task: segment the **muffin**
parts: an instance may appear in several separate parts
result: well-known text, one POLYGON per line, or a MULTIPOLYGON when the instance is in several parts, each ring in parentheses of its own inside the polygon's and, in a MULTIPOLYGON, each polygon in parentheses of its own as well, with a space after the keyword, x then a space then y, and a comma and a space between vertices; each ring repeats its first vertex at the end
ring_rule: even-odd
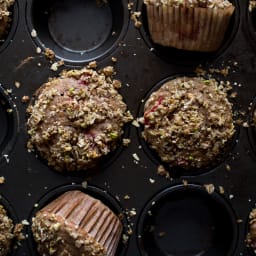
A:
POLYGON ((15 1, 16 0, 0 0, 0 39, 2 39, 5 35, 7 33, 7 29, 9 25, 11 20, 10 15, 11 14, 10 9, 13 5, 15 1))
POLYGON ((66 192, 40 210, 32 220, 32 233, 37 244, 37 248, 40 255, 53 255, 60 256, 64 255, 75 256, 79 255, 94 256, 114 256, 122 233, 122 225, 118 217, 106 206, 100 201, 80 191, 75 190, 66 192))
POLYGON ((0 256, 4 256, 8 254, 10 250, 12 241, 14 237, 13 232, 14 227, 13 222, 8 216, 6 211, 2 205, 0 205, 0 256))
POLYGON ((232 106, 227 98, 227 94, 223 86, 220 86, 217 81, 213 79, 207 80, 203 78, 193 77, 181 77, 170 80, 162 85, 161 88, 151 94, 144 107, 144 116, 143 120, 144 126, 143 136, 148 143, 158 154, 162 161, 167 163, 173 167, 178 167, 186 169, 198 169, 210 165, 215 161, 216 157, 220 155, 228 141, 231 139, 235 131, 232 113, 232 106))
POLYGON ((42 158, 47 160, 49 166, 58 171, 70 171, 85 170, 96 165, 100 159, 115 149, 123 132, 123 128, 126 123, 132 120, 131 115, 117 90, 121 85, 120 81, 112 79, 113 71, 113 67, 105 67, 100 73, 90 69, 72 70, 63 72, 60 77, 51 79, 37 90, 34 103, 30 104, 27 110, 28 114, 28 119, 27 123, 29 136, 28 149, 36 149, 40 154, 42 158))
POLYGON ((247 235, 246 242, 247 246, 252 248, 255 249, 256 249, 256 209, 254 209, 250 212, 249 217, 249 231, 247 235))
POLYGON ((229 1, 225 0, 144 0, 147 9, 148 25, 150 34, 153 42, 161 45, 190 51, 209 52, 216 51, 220 46, 223 40, 232 15, 235 8, 229 1))

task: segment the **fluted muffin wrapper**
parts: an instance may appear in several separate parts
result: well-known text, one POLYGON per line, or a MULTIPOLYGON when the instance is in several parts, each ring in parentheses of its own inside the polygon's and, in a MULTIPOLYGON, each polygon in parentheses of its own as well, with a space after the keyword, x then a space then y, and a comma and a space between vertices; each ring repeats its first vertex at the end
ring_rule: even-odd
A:
POLYGON ((55 251, 57 255, 61 254, 64 249, 73 255, 80 253, 88 253, 85 255, 114 256, 122 233, 122 225, 118 217, 107 207, 101 202, 79 191, 71 191, 65 193, 38 212, 34 218, 32 228, 34 237, 38 245, 38 249, 40 253, 45 253, 46 247, 49 247, 48 244, 54 245, 51 251, 55 251), (60 247, 51 241, 46 241, 45 238, 44 229, 46 233, 51 231, 47 236, 54 240, 54 236, 51 232, 54 230, 56 237, 65 238, 65 244, 60 247))
POLYGON ((157 6, 152 4, 146 4, 149 30, 153 42, 161 45, 185 50, 207 52, 215 51, 219 48, 223 40, 232 15, 234 11, 234 6, 230 6, 224 9, 193 7, 176 7, 165 5, 161 5, 157 6))

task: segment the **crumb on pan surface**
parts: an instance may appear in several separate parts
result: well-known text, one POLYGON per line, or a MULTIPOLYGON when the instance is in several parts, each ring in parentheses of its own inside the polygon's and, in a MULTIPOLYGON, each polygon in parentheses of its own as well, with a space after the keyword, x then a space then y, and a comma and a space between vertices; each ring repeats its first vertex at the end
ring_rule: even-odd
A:
POLYGON ((72 256, 82 255, 87 256, 114 256, 115 254, 118 243, 121 237, 122 229, 122 224, 118 217, 106 206, 98 200, 91 197, 79 191, 69 191, 64 194, 39 211, 33 219, 32 222, 32 229, 34 238, 37 244, 38 251, 41 255, 72 256))
POLYGON ((144 107, 144 127, 143 136, 149 144, 158 154, 163 162, 169 163, 170 166, 176 166, 187 169, 200 168, 212 164, 217 156, 221 153, 227 142, 231 139, 234 134, 235 130, 233 122, 232 105, 228 100, 226 91, 219 86, 218 82, 214 79, 206 80, 202 78, 194 78, 184 77, 171 80, 162 85, 161 88, 151 94, 144 107))
POLYGON ((11 16, 10 7, 14 4, 15 0, 0 0, 0 38, 1 38, 7 33, 7 29, 11 20, 10 14, 11 16))
POLYGON ((0 205, 0 256, 4 256, 8 254, 10 250, 11 244, 14 237, 13 232, 14 224, 13 226, 13 221, 7 216, 7 212, 6 211, 2 205, 0 205))
POLYGON ((69 171, 84 170, 95 166, 102 156, 106 155, 116 147, 123 132, 123 126, 133 119, 117 89, 121 88, 121 82, 112 78, 113 72, 113 67, 109 66, 104 68, 101 73, 91 69, 72 70, 63 72, 61 76, 57 78, 53 78, 38 89, 35 102, 29 106, 27 111, 29 116, 27 121, 28 131, 30 138, 28 142, 28 149, 36 149, 43 158, 47 160, 49 165, 58 171, 69 171))

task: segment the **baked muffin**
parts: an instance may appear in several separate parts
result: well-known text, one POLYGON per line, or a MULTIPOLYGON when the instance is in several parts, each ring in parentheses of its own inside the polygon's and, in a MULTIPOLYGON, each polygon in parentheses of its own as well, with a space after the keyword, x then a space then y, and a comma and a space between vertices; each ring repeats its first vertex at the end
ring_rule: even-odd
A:
POLYGON ((106 67, 100 72, 91 69, 71 70, 62 73, 60 77, 52 79, 39 88, 36 94, 35 102, 29 106, 27 111, 29 115, 27 123, 29 137, 28 146, 29 150, 35 148, 51 167, 58 171, 68 171, 85 170, 96 165, 99 160, 110 152, 115 149, 122 134, 124 125, 133 119, 131 115, 117 90, 121 85, 120 81, 112 79, 113 71, 113 67, 106 67))
POLYGON ((0 205, 0 256, 4 256, 8 254, 10 250, 12 241, 14 237, 13 232, 14 227, 13 222, 8 216, 6 211, 2 205, 0 205))
POLYGON ((7 29, 9 25, 11 20, 10 15, 11 14, 10 9, 13 5, 15 1, 16 0, 0 0, 0 39, 2 39, 7 32, 7 29))
POLYGON ((144 119, 143 117, 144 127, 143 136, 148 143, 158 154, 162 160, 172 166, 180 167, 186 169, 198 169, 212 164, 217 156, 221 153, 226 144, 232 137, 235 131, 233 122, 232 111, 232 106, 223 87, 219 86, 218 82, 213 79, 207 80, 200 78, 181 77, 169 81, 162 85, 160 89, 151 94, 144 107, 144 119))
POLYGON ((255 249, 256 249, 256 209, 254 209, 250 212, 249 217, 249 231, 247 235, 246 242, 247 246, 252 248, 255 249))
POLYGON ((33 235, 38 247, 38 251, 40 255, 73 256, 81 255, 92 256, 114 256, 122 233, 122 225, 118 217, 106 206, 100 201, 80 191, 75 190, 66 192, 39 211, 32 220, 32 229, 33 235))
POLYGON ((184 50, 204 52, 209 52, 216 51, 220 46, 224 38, 224 36, 235 8, 229 1, 225 0, 144 0, 147 9, 148 25, 150 34, 153 42, 165 46, 172 47, 184 50))

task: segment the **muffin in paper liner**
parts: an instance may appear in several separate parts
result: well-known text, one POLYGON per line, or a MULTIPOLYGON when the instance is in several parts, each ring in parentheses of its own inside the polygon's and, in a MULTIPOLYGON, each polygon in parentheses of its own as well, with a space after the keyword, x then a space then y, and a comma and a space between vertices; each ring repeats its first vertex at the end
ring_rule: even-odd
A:
POLYGON ((100 201, 78 190, 66 192, 40 210, 32 220, 32 233, 37 244, 37 248, 40 255, 68 255, 73 256, 77 255, 96 256, 114 256, 122 233, 122 224, 118 217, 106 206, 100 201))
POLYGON ((184 50, 204 52, 209 52, 216 51, 222 44, 231 17, 235 9, 233 5, 225 6, 222 8, 217 8, 194 6, 179 5, 157 4, 152 1, 145 1, 147 12, 149 31, 153 42, 164 46, 177 48, 184 50))

